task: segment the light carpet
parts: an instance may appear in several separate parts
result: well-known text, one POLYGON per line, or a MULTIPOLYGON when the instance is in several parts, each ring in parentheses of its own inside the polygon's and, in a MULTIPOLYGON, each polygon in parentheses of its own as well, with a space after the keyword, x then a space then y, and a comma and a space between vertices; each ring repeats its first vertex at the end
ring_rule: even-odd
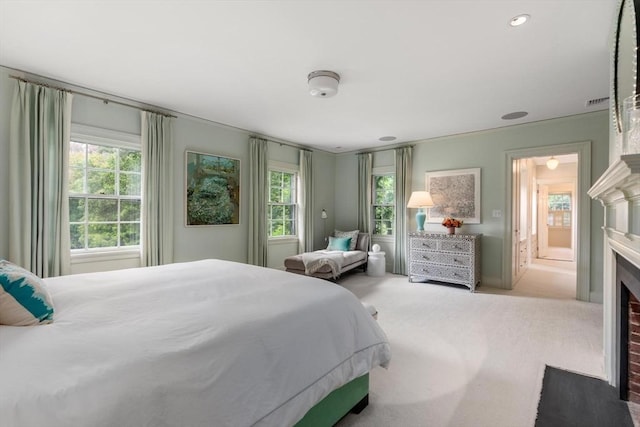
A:
POLYGON ((545 366, 549 365, 597 377, 603 377, 602 305, 575 301, 575 275, 567 265, 547 261, 532 265, 512 291, 480 286, 475 293, 470 293, 467 288, 425 283, 409 283, 405 276, 388 275, 377 278, 360 273, 345 276, 339 283, 355 293, 361 300, 375 305, 379 313, 378 321, 388 336, 392 349, 392 360, 389 369, 376 368, 371 374, 370 405, 359 415, 350 414, 338 423, 338 427, 357 426, 470 426, 513 427, 534 426, 545 366))

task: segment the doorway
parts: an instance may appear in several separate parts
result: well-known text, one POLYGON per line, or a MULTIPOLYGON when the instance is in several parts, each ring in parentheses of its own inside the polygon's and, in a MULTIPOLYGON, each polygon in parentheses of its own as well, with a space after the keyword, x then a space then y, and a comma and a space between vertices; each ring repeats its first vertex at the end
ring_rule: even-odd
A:
POLYGON ((510 151, 506 153, 508 170, 507 183, 506 223, 505 244, 506 252, 503 279, 511 290, 528 269, 545 263, 560 262, 574 271, 576 276, 575 299, 589 301, 590 293, 589 261, 590 253, 590 202, 586 193, 590 182, 590 142, 585 142, 510 151), (546 162, 553 157, 557 164, 551 169, 546 162))
POLYGON ((565 268, 573 271, 575 277, 575 250, 576 240, 575 225, 577 216, 575 199, 578 159, 577 153, 555 156, 541 156, 517 159, 513 160, 513 245, 512 280, 515 285, 532 264, 539 264, 544 260, 553 260, 567 263, 565 268))
POLYGON ((575 179, 569 180, 571 176, 566 176, 557 181, 551 180, 544 180, 538 183, 538 214, 537 218, 538 228, 538 258, 552 260, 571 262, 575 261, 576 232, 575 227, 576 220, 575 191, 575 179))

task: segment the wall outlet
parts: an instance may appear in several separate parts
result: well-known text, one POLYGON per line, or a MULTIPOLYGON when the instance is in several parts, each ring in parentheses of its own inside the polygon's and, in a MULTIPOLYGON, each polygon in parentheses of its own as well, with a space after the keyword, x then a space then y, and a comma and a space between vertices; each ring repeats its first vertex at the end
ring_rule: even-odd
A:
POLYGON ((492 217, 496 218, 500 218, 502 217, 502 213, 501 210, 493 210, 492 213, 492 217))

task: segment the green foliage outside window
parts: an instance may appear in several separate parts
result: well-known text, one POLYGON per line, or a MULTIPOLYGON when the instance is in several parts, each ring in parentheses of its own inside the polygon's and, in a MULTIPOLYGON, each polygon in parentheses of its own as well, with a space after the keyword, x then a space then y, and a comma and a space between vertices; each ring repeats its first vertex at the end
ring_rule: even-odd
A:
POLYGON ((267 217, 268 225, 268 233, 269 237, 297 236, 296 203, 296 174, 287 172, 277 171, 269 171, 269 196, 267 217))
POLYGON ((141 151, 83 143, 72 141, 70 145, 69 160, 69 204, 71 249, 113 248, 140 245, 141 191, 141 151))
POLYGON ((547 225, 555 227, 571 227, 571 193, 550 193, 548 196, 548 211, 547 225))
POLYGON ((550 211, 571 210, 571 195, 567 193, 556 193, 548 195, 548 206, 550 211))
POLYGON ((385 235, 389 236, 394 234, 395 206, 395 176, 391 174, 389 175, 373 175, 373 215, 374 227, 373 234, 380 235, 385 235))

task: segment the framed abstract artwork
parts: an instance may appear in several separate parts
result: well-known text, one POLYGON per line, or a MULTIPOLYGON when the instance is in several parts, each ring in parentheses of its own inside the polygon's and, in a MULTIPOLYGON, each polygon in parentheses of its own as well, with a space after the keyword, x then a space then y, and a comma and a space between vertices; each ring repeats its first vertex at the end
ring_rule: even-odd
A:
POLYGON ((481 180, 481 168, 477 168, 426 172, 425 190, 430 192, 435 207, 427 209, 427 223, 441 223, 445 217, 451 217, 462 220, 468 224, 480 224, 481 180))
POLYGON ((186 151, 185 156, 185 226, 197 226, 239 224, 240 214, 240 160, 227 157, 190 151, 186 151))

